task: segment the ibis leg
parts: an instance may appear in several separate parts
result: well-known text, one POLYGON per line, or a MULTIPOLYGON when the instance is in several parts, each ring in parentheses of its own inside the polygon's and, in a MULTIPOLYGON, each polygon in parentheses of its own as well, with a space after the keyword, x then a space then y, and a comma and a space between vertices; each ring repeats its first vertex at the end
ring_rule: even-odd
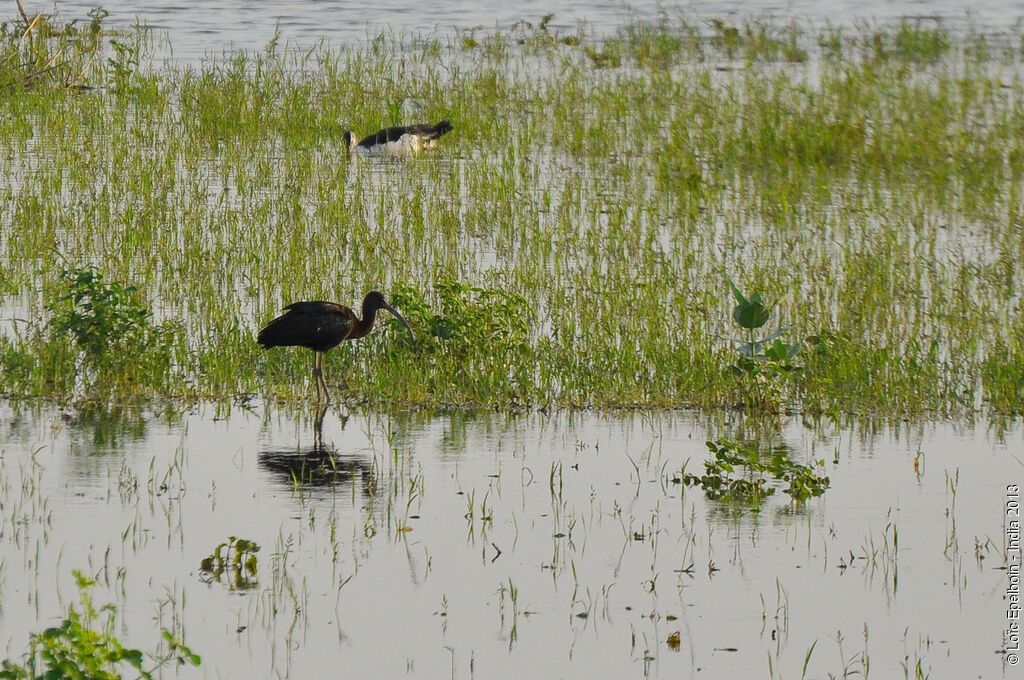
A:
POLYGON ((322 387, 327 402, 329 402, 331 398, 326 382, 323 376, 323 371, 322 367, 323 359, 323 353, 318 351, 315 354, 315 359, 314 374, 317 385, 317 401, 320 402, 320 392, 322 387))
POLYGON ((314 381, 316 386, 317 396, 317 402, 321 401, 320 400, 320 384, 319 379, 321 371, 319 363, 319 352, 314 350, 314 367, 313 371, 314 381))

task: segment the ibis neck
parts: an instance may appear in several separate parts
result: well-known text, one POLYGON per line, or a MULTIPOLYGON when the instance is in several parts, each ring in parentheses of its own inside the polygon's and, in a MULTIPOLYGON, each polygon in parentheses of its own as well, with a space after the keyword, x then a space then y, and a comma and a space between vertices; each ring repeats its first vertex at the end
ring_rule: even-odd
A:
POLYGON ((364 305, 362 317, 346 338, 353 339, 361 338, 369 334, 374 325, 376 315, 378 308, 372 305, 364 305))

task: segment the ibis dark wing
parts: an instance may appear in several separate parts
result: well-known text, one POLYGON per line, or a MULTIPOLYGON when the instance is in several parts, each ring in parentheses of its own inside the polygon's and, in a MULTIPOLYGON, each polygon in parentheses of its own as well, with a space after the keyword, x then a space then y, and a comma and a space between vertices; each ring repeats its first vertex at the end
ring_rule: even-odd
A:
POLYGON ((300 346, 309 348, 315 351, 326 351, 338 345, 349 333, 357 322, 357 318, 350 308, 333 303, 318 301, 292 303, 285 308, 286 312, 273 320, 259 333, 257 340, 265 348, 280 346, 300 346))

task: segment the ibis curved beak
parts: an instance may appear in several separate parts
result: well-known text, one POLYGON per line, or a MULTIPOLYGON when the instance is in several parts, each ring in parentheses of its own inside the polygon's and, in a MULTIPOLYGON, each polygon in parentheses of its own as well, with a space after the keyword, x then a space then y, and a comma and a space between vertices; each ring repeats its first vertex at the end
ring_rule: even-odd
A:
POLYGON ((402 315, 391 305, 384 300, 383 307, 386 309, 400 321, 406 328, 409 334, 410 342, 415 342, 414 334, 410 325, 402 315))

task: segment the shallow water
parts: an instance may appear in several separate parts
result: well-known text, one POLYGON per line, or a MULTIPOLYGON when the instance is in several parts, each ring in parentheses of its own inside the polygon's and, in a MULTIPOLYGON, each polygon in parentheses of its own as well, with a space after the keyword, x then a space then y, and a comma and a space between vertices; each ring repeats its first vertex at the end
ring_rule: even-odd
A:
MULTIPOLYGON (((355 4, 341 0, 303 0, 298 2, 234 1, 203 4, 199 7, 170 0, 149 0, 125 6, 104 6, 110 13, 108 26, 130 26, 138 22, 153 28, 156 36, 171 36, 174 60, 193 61, 208 55, 217 56, 232 50, 262 50, 277 34, 282 45, 307 48, 322 40, 334 44, 359 42, 384 32, 440 37, 475 29, 508 31, 521 20, 536 24, 549 13, 554 15, 548 26, 552 32, 574 33, 581 24, 598 35, 612 34, 627 20, 655 21, 664 14, 684 13, 695 18, 770 17, 811 21, 814 25, 852 26, 864 22, 892 23, 904 18, 937 17, 953 26, 962 25, 969 19, 988 29, 1007 29, 1024 18, 1024 3, 1020 0, 990 0, 965 4, 951 0, 874 2, 787 0, 758 0, 739 2, 717 2, 708 0, 674 3, 643 0, 626 3, 567 0, 508 3, 495 1, 471 2, 355 4)), ((88 21, 88 12, 97 4, 89 0, 68 0, 58 5, 62 18, 88 21)), ((26 11, 51 8, 26 5, 26 11)))
POLYGON ((100 579, 93 599, 117 604, 125 620, 117 634, 128 644, 152 650, 160 627, 177 628, 204 661, 199 669, 181 668, 187 677, 323 677, 323 668, 343 669, 344 677, 518 677, 542 667, 544 677, 769 677, 768 664, 784 677, 799 677, 810 645, 814 645, 806 677, 837 676, 866 662, 878 677, 902 677, 902 663, 920 663, 936 677, 996 677, 1005 673, 1002 634, 1005 623, 1004 510, 1006 485, 1023 481, 1021 427, 1006 430, 946 423, 886 425, 857 420, 841 429, 789 420, 772 435, 799 463, 824 458, 832 485, 822 498, 795 507, 783 493, 767 499, 760 511, 711 502, 671 481, 688 459, 690 472, 700 469, 707 438, 745 436, 741 422, 679 413, 448 414, 328 412, 318 438, 311 413, 296 417, 269 407, 225 412, 211 405, 180 414, 82 417, 9 403, 0 406, 0 485, 4 505, 0 530, 0 636, 7 659, 22 654, 28 633, 57 623, 76 596, 70 574, 76 568, 100 579), (204 582, 199 563, 231 535, 260 544, 255 587, 235 590, 224 581, 204 582), (666 642, 678 631, 678 649, 666 642))

